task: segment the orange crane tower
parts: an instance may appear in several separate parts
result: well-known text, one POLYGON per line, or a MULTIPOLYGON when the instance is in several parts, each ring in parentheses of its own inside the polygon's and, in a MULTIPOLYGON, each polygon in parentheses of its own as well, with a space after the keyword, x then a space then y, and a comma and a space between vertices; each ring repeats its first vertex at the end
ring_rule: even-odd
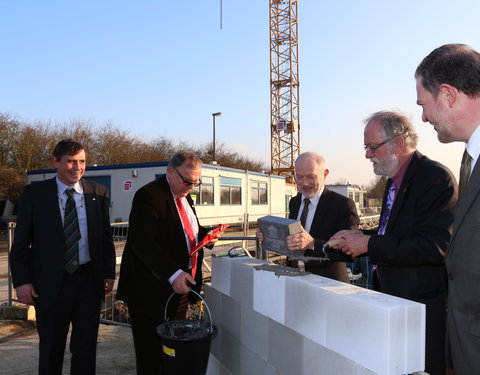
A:
POLYGON ((298 31, 297 0, 270 0, 270 88, 271 98, 270 102, 271 154, 271 173, 286 176, 287 182, 293 182, 294 172, 294 162, 300 151, 299 91, 298 31))

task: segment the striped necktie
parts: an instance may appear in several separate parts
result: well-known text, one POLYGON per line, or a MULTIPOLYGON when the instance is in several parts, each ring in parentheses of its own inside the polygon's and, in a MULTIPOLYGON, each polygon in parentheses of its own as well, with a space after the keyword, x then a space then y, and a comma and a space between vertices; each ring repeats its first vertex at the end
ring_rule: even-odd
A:
POLYGON ((75 201, 73 194, 75 190, 72 188, 68 188, 65 192, 68 197, 66 202, 64 216, 64 233, 66 245, 65 262, 64 266, 66 271, 72 275, 79 267, 79 241, 81 237, 78 221, 78 218, 75 201))

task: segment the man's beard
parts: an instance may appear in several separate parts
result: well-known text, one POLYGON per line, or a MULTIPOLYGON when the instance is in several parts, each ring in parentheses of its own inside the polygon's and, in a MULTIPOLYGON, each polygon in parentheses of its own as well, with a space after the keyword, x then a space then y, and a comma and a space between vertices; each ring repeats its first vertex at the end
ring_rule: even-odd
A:
POLYGON ((394 176, 398 166, 398 160, 397 156, 392 154, 393 155, 390 155, 388 160, 384 160, 383 162, 380 162, 378 158, 374 157, 370 159, 372 163, 373 162, 376 162, 376 164, 373 164, 374 173, 380 176, 388 177, 392 177, 394 176))

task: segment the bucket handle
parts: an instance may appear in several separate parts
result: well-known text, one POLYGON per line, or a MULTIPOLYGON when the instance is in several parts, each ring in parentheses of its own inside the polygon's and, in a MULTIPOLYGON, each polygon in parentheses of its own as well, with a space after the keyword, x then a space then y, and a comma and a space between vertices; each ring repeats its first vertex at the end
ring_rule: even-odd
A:
MULTIPOLYGON (((209 317, 210 323, 210 334, 214 333, 213 332, 213 326, 211 314, 207 304, 205 300, 199 293, 192 289, 189 291, 192 292, 195 294, 203 301, 207 311, 209 317)), ((178 294, 175 292, 173 292, 169 297, 166 304, 164 314, 164 320, 167 321, 167 308, 170 301, 175 294, 178 294)))

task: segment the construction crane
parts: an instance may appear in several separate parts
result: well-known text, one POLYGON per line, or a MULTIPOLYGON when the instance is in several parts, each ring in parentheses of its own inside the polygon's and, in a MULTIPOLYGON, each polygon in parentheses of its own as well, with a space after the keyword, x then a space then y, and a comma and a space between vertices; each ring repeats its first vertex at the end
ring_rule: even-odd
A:
POLYGON ((285 176, 288 182, 293 182, 294 172, 294 162, 300 151, 299 91, 298 31, 297 0, 270 0, 270 91, 271 95, 270 106, 271 150, 271 173, 285 176))

